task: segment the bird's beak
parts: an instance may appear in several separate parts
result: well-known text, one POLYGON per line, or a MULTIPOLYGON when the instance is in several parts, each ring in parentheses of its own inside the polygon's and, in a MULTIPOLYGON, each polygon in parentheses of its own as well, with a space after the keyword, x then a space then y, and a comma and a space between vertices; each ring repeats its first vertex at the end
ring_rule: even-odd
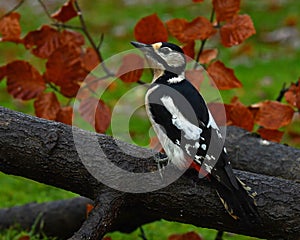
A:
POLYGON ((131 41, 131 43, 134 47, 142 49, 144 48, 145 49, 153 46, 149 45, 151 44, 146 44, 139 42, 131 41))

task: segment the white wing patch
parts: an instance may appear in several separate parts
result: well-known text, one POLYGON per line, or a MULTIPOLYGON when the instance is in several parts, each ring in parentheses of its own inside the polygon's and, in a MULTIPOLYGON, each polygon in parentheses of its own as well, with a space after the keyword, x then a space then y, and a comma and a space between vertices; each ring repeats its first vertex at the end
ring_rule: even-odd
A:
POLYGON ((202 131, 202 129, 201 129, 190 122, 185 118, 175 105, 171 97, 169 96, 162 96, 161 100, 163 104, 172 116, 172 122, 178 129, 183 131, 184 133, 184 137, 189 140, 196 140, 200 139, 202 131))
POLYGON ((222 139, 222 133, 221 135, 220 130, 213 117, 210 111, 209 110, 208 108, 209 117, 209 121, 207 126, 209 129, 210 125, 213 129, 215 129, 218 136, 218 137, 222 139))

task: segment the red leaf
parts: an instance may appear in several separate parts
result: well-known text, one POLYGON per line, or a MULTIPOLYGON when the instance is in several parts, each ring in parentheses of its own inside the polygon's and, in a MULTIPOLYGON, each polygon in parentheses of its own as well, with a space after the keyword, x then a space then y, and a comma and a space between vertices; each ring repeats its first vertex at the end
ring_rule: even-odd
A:
POLYGON ((167 27, 170 33, 181 42, 186 43, 196 40, 202 40, 206 39, 210 37, 216 33, 216 31, 210 21, 203 17, 198 17, 193 20, 194 21, 188 22, 184 19, 173 19, 166 22, 167 27))
POLYGON ((272 129, 274 130, 286 125, 287 125, 291 122, 294 112, 293 108, 288 105, 280 103, 276 101, 265 101, 261 103, 259 103, 259 109, 256 115, 255 122, 261 126, 268 129, 272 129))
POLYGON ((243 41, 251 36, 256 33, 253 23, 250 17, 251 16, 245 15, 235 15, 232 20, 221 27, 220 32, 221 40, 222 44, 226 47, 230 47, 242 43, 243 41))
POLYGON ((47 81, 52 82, 61 87, 61 93, 67 97, 72 97, 76 96, 82 82, 86 78, 87 73, 83 67, 81 56, 81 49, 73 45, 65 45, 55 50, 48 59, 46 66, 46 71, 44 77, 47 81))
POLYGON ((192 70, 186 70, 185 75, 186 73, 186 78, 192 83, 195 88, 199 90, 202 82, 203 82, 204 78, 204 73, 203 69, 194 69, 192 70))
POLYGON ((238 80, 234 74, 234 72, 232 69, 228 68, 220 61, 215 61, 217 62, 214 62, 208 66, 207 71, 212 79, 214 84, 218 89, 222 90, 226 90, 234 88, 238 88, 242 87, 242 83, 238 80))
POLYGON ((101 100, 91 97, 87 98, 80 102, 79 111, 80 115, 95 128, 96 131, 100 133, 104 133, 106 131, 110 124, 111 120, 111 112, 108 106, 101 100))
POLYGON ((122 65, 120 67, 116 75, 118 77, 123 81, 128 83, 132 82, 136 82, 141 79, 139 78, 142 76, 144 65, 144 60, 139 55, 135 54, 128 54, 123 57, 122 65))
POLYGON ((0 68, 0 82, 5 76, 6 78, 7 73, 7 69, 6 65, 2 66, 0 68))
POLYGON ((298 108, 299 110, 300 108, 300 83, 299 80, 297 84, 292 84, 289 89, 284 95, 287 102, 293 106, 298 108))
POLYGON ((207 64, 209 63, 217 57, 218 53, 218 49, 207 49, 203 51, 200 56, 198 60, 201 64, 207 64))
POLYGON ((74 17, 76 17, 78 14, 74 7, 74 0, 68 0, 59 10, 51 15, 51 17, 61 22, 66 22, 74 17))
POLYGON ((2 37, 0 40, 1 41, 9 41, 19 43, 23 41, 20 39, 21 29, 19 21, 20 19, 20 14, 16 12, 13 12, 8 15, 1 18, 0 21, 0 32, 2 36, 2 37))
POLYGON ((84 67, 87 71, 91 71, 96 67, 97 67, 99 63, 100 63, 99 58, 96 52, 93 48, 87 48, 83 56, 82 55, 82 59, 84 67))
POLYGON ((227 123, 228 125, 232 125, 240 127, 248 131, 252 131, 252 130, 254 126, 254 119, 251 111, 245 106, 237 100, 234 101, 234 102, 230 104, 230 107, 226 109, 226 113, 228 120, 227 118, 227 123))
POLYGON ((205 0, 193 0, 193 2, 197 3, 201 3, 205 0))
POLYGON ((207 104, 210 111, 214 119, 218 126, 225 126, 228 119, 227 118, 227 113, 225 117, 224 115, 226 112, 226 105, 224 105, 223 103, 213 102, 212 102, 207 104))
POLYGON ((195 41, 192 41, 186 44, 186 45, 182 47, 182 49, 185 55, 189 57, 188 59, 187 57, 187 61, 194 59, 195 55, 195 41))
POLYGON ((231 20, 233 17, 233 16, 237 14, 237 13, 240 9, 240 0, 225 0, 227 1, 221 0, 213 0, 213 6, 216 13, 216 17, 218 22, 231 20))
POLYGON ((69 125, 73 125, 72 124, 73 108, 69 106, 64 107, 60 108, 57 114, 56 121, 64 123, 69 125))
POLYGON ((7 89, 10 94, 15 98, 24 100, 28 100, 36 97, 42 92, 43 92, 46 87, 45 83, 42 77, 38 71, 31 65, 25 61, 17 60, 7 64, 6 68, 7 82, 7 89))
POLYGON ((262 128, 259 128, 257 132, 259 133, 262 138, 270 141, 277 142, 279 143, 281 140, 284 133, 284 132, 278 130, 262 128))
POLYGON ((94 205, 90 204, 86 204, 86 217, 88 217, 89 213, 94 209, 94 205))
POLYGON ((187 232, 189 233, 179 234, 174 234, 168 237, 168 240, 203 240, 203 238, 198 234, 194 232, 187 232))
POLYGON ((56 29, 52 28, 48 25, 44 25, 40 30, 32 31, 27 34, 24 39, 24 44, 27 49, 31 49, 31 52, 36 56, 42 58, 47 58, 57 49, 65 45, 75 44, 75 45, 79 46, 84 44, 84 39, 82 35, 73 31, 65 30, 62 32, 60 32, 56 29))
POLYGON ((157 42, 166 42, 168 39, 168 34, 166 29, 165 28, 163 23, 156 14, 152 14, 139 20, 134 29, 134 35, 136 40, 143 43, 149 44, 157 42))
POLYGON ((56 96, 53 92, 48 92, 50 93, 44 93, 40 94, 36 100, 34 102, 35 113, 37 117, 38 117, 51 120, 55 120, 60 109, 60 105, 56 96))

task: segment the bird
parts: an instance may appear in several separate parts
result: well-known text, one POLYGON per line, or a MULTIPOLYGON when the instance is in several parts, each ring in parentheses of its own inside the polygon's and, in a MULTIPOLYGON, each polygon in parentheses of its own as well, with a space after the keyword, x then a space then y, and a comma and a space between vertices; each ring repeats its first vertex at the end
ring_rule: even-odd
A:
POLYGON ((232 218, 238 221, 242 221, 248 224, 254 224, 260 222, 260 218, 255 201, 255 193, 238 178, 234 174, 226 148, 224 146, 224 138, 221 133, 219 128, 210 112, 204 99, 200 93, 190 82, 185 76, 186 62, 186 58, 183 51, 178 45, 168 42, 158 42, 149 44, 133 41, 130 43, 136 48, 142 51, 150 67, 153 71, 153 79, 145 95, 145 106, 147 114, 161 145, 166 155, 158 154, 156 158, 158 162, 170 162, 180 169, 194 168, 201 177, 205 176, 211 185, 215 190, 226 210, 232 218))

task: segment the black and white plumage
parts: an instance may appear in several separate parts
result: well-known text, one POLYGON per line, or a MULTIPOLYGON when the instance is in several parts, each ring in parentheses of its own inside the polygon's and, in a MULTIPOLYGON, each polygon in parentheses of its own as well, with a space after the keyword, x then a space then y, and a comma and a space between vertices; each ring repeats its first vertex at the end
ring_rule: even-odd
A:
POLYGON ((202 96, 185 77, 186 60, 181 48, 174 44, 163 42, 152 44, 145 44, 137 42, 132 42, 133 45, 141 50, 145 55, 154 73, 154 77, 151 85, 146 93, 145 102, 147 113, 160 142, 166 154, 171 162, 181 169, 191 167, 195 168, 198 172, 207 177, 215 188, 225 208, 234 219, 240 219, 247 222, 253 222, 259 219, 254 200, 254 194, 250 193, 249 188, 234 176, 224 145, 224 140, 217 125, 212 117, 202 96))

